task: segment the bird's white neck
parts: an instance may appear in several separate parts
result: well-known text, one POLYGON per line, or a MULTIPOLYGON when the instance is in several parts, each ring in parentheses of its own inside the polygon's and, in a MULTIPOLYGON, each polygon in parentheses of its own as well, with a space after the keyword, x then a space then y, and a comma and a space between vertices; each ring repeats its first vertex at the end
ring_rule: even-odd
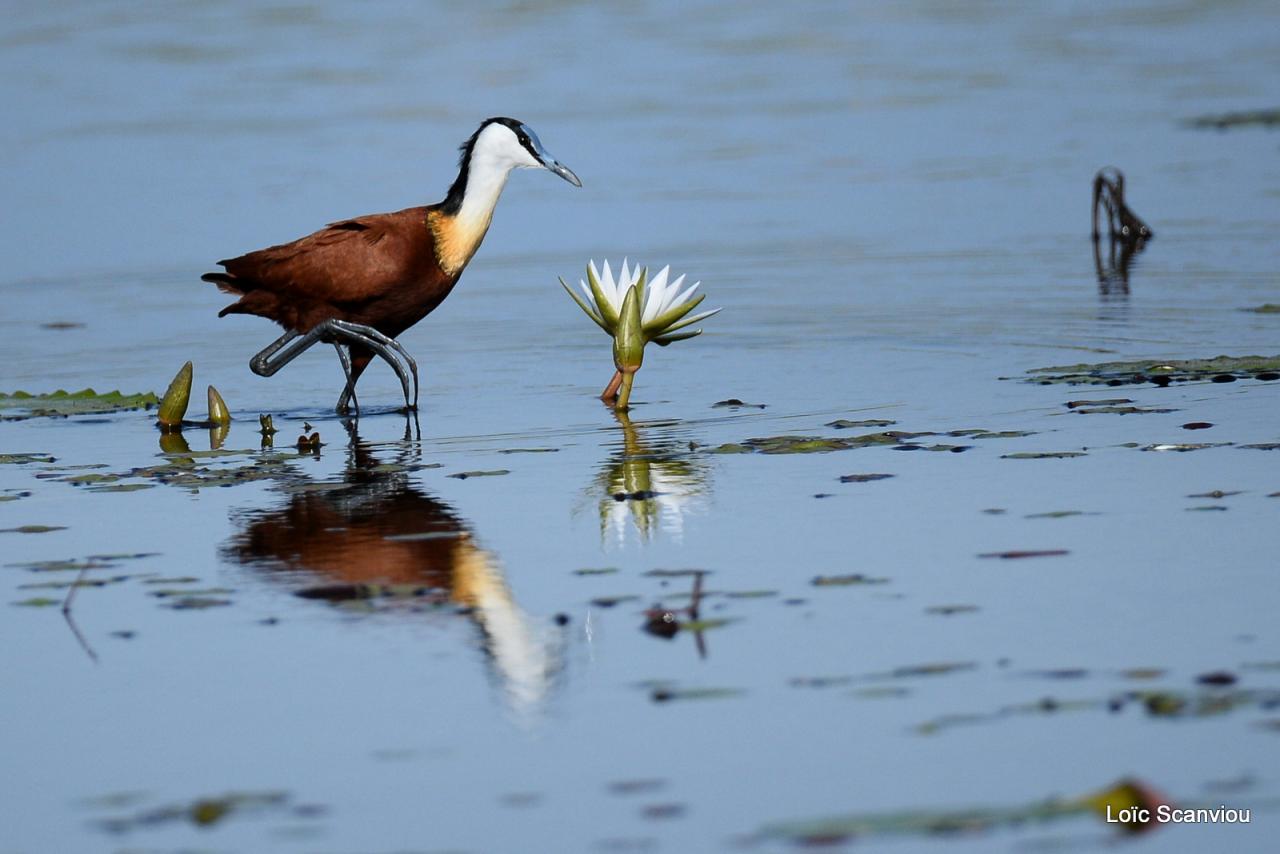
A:
POLYGON ((493 213, 512 167, 506 163, 493 163, 493 157, 475 156, 469 164, 465 192, 456 214, 451 217, 438 217, 431 223, 436 240, 436 256, 444 272, 451 276, 459 275, 479 247, 491 223, 493 213))

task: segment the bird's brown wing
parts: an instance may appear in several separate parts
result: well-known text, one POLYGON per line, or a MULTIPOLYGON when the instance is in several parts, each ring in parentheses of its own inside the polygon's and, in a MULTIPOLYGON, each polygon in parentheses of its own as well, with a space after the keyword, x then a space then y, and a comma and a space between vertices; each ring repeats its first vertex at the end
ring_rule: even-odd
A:
POLYGON ((376 325, 376 317, 367 316, 369 307, 385 300, 390 294, 422 280, 439 267, 434 258, 426 208, 413 208, 402 211, 365 216, 336 222, 304 238, 218 262, 227 272, 206 274, 203 278, 218 285, 224 292, 240 295, 240 300, 222 310, 219 314, 246 313, 267 317, 290 329, 304 331, 333 316, 376 325))

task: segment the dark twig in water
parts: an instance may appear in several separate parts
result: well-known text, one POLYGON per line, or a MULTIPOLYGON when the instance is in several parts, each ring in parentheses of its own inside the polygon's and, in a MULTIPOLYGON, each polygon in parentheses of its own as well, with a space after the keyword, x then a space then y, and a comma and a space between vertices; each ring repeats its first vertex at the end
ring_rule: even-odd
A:
POLYGON ((1135 255, 1142 251, 1147 240, 1154 236, 1150 228, 1127 206, 1124 196, 1124 174, 1114 167, 1105 167, 1096 174, 1093 184, 1092 209, 1092 235, 1094 258, 1100 296, 1105 297, 1117 296, 1126 297, 1129 293, 1129 270, 1135 255), (1099 209, 1105 211, 1107 223, 1105 258, 1101 245, 1099 209))
POLYGON ((1149 227, 1127 206, 1124 196, 1124 175, 1117 168, 1108 166, 1100 170, 1095 177, 1093 187, 1093 240, 1100 239, 1098 208, 1103 207, 1107 215, 1108 227, 1111 238, 1132 241, 1145 240, 1154 236, 1149 227))
POLYGON ((75 580, 70 586, 61 608, 62 614, 74 636, 84 651, 95 664, 98 662, 98 657, 78 627, 72 615, 71 609, 73 601, 83 579, 90 567, 90 563, 86 563, 81 569, 75 580))

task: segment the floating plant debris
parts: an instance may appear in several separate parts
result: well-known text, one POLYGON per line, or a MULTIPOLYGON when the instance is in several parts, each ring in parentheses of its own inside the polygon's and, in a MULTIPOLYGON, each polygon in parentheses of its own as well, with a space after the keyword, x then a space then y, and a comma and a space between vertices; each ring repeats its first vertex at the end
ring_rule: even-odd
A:
POLYGON ((1110 406, 1082 407, 1073 410, 1078 414, 1117 414, 1121 415, 1132 414, 1164 414, 1179 411, 1175 408, 1153 407, 1147 407, 1131 405, 1108 405, 1110 406))
POLYGON ((1082 407, 1092 407, 1115 406, 1134 403, 1133 400, 1126 398, 1109 398, 1111 399, 1089 400, 1077 400, 1069 401, 1064 404, 1069 409, 1078 409, 1082 407))
POLYGON ((66 417, 82 415, 98 415, 152 408, 160 402, 153 392, 126 394, 116 391, 99 394, 89 387, 78 392, 56 391, 51 393, 33 394, 23 391, 0 393, 0 421, 13 421, 44 417, 66 417))
POLYGON ((856 474, 842 475, 839 479, 841 483, 861 483, 872 482, 891 478, 896 475, 884 473, 868 473, 864 474, 856 474))
POLYGON ((1191 381, 1226 381, 1251 378, 1270 380, 1280 378, 1280 356, 1249 356, 1237 357, 1220 355, 1212 358, 1166 361, 1123 361, 1048 367, 1029 370, 1023 381, 1041 384, 1065 384, 1118 385, 1152 383, 1159 386, 1191 381))
POLYGON ((1140 448, 1144 451, 1163 452, 1173 451, 1174 452, 1187 452, 1217 447, 1230 446, 1230 442, 1222 443, 1162 443, 1147 445, 1140 448))
POLYGON ((1243 309, 1245 311, 1262 314, 1280 314, 1280 304, 1268 303, 1259 306, 1243 309))
POLYGON ((51 526, 47 525, 31 524, 8 528, 0 528, 0 533, 11 533, 36 534, 47 533, 66 529, 66 526, 51 526))
MULTIPOLYGON (((287 809, 289 798, 288 793, 275 791, 234 793, 148 809, 129 816, 106 818, 95 822, 101 829, 113 833, 123 833, 147 827, 177 822, 187 822, 200 827, 212 826, 234 815, 250 814, 287 809)), ((295 815, 304 816, 309 814, 310 810, 294 810, 295 815)))
POLYGON ((970 604, 958 604, 954 605, 946 605, 930 606, 925 609, 925 613, 944 616, 951 616, 959 614, 974 613, 980 610, 978 606, 970 604))
POLYGON ((895 424, 896 422, 892 420, 878 419, 854 420, 839 419, 832 422, 828 422, 825 426, 836 429, 870 428, 885 427, 895 424))
POLYGON ((882 577, 873 577, 855 573, 856 574, 832 575, 818 575, 811 579, 810 584, 817 587, 867 585, 887 584, 890 579, 882 577))
POLYGON ((55 599, 44 597, 34 597, 10 603, 15 606, 26 607, 45 607, 58 606, 62 604, 64 600, 59 598, 55 599))
POLYGON ((1000 459, 1017 459, 1021 460, 1030 459, 1065 459, 1086 456, 1087 454, 1081 451, 1056 451, 1054 452, 1019 452, 1002 455, 1000 459))
POLYGON ((742 689, 721 687, 697 687, 687 688, 670 685, 658 685, 650 688, 650 699, 656 703, 664 703, 676 701, 726 699, 741 696, 746 693, 742 689))
POLYGON ((767 404, 760 404, 748 403, 736 398, 730 398, 713 403, 712 408, 751 408, 762 409, 767 408, 767 404))
POLYGON ((1243 127, 1269 127, 1280 125, 1280 109, 1261 109, 1257 110, 1234 111, 1217 114, 1209 114, 1196 117, 1186 120, 1186 124, 1194 128, 1203 129, 1226 130, 1243 127))
POLYGON ((977 556, 981 558, 1020 559, 1037 557, 1058 556, 1063 556, 1069 554, 1069 551, 1064 549, 1048 549, 1046 550, 1016 550, 997 552, 982 553, 977 556))
POLYGON ((660 778, 642 778, 637 779, 613 781, 607 784, 607 791, 611 794, 621 796, 628 796, 653 793, 667 787, 667 781, 660 778))
POLYGON ((479 470, 465 471, 447 475, 447 477, 461 480, 470 478, 481 477, 500 476, 510 474, 510 470, 504 469, 498 469, 494 470, 479 470))
POLYGON ((1189 422, 1181 425, 1182 429, 1191 430, 1207 429, 1215 426, 1209 422, 1189 422))
POLYGON ((1120 825, 1126 833, 1141 833, 1159 826, 1154 817, 1158 806, 1168 800, 1141 781, 1126 779, 1101 792, 1070 798, 1056 797, 1017 806, 927 810, 917 809, 895 812, 849 814, 765 825, 747 839, 754 843, 780 840, 803 846, 832 846, 879 836, 912 836, 925 839, 1017 829, 1092 815, 1104 817, 1124 809, 1143 808, 1148 812, 1132 814, 1151 816, 1150 820, 1120 825))

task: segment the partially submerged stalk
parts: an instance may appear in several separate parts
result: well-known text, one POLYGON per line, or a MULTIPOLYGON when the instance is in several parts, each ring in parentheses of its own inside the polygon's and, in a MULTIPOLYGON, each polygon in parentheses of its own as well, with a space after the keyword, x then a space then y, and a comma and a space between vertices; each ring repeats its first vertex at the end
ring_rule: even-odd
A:
POLYGON ((158 408, 157 420, 162 429, 180 429, 185 414, 188 408, 193 377, 193 366, 191 361, 187 361, 175 376, 169 385, 158 408))
POLYGON ((208 419, 211 424, 217 426, 225 426, 230 424, 232 418, 226 403, 214 386, 209 385, 207 390, 208 412, 208 419))

